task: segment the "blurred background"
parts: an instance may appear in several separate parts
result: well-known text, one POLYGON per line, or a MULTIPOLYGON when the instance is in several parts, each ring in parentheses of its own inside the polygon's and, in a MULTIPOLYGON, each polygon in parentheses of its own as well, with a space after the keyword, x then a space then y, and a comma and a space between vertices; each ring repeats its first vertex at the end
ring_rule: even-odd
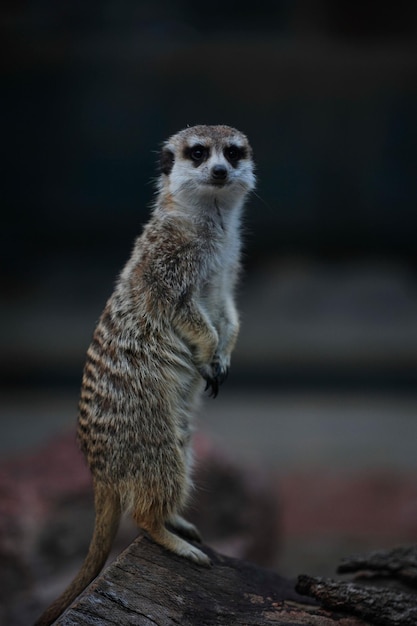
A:
POLYGON ((259 180, 257 192, 248 203, 245 225, 245 276, 241 290, 243 328, 232 381, 248 375, 277 386, 301 382, 311 385, 349 382, 414 386, 417 337, 416 307, 417 101, 417 8, 405 1, 383 9, 368 1, 355 8, 349 2, 261 1, 255 9, 241 2, 213 3, 207 11, 190 2, 59 2, 7 2, 2 11, 3 164, 2 263, 3 286, 1 372, 4 385, 78 384, 85 350, 96 320, 134 241, 149 213, 159 146, 166 137, 187 125, 198 123, 228 123, 245 131, 253 144, 259 180))
POLYGON ((4 3, 1 10, 2 139, 3 163, 1 250, 1 394, 0 451, 4 460, 31 453, 74 426, 84 355, 97 319, 150 209, 160 143, 178 129, 198 123, 226 123, 245 131, 254 147, 259 185, 246 206, 244 272, 239 292, 242 328, 231 374, 216 403, 206 400, 198 427, 241 464, 262 466, 272 473, 281 507, 279 567, 290 574, 327 568, 329 545, 342 557, 347 548, 417 539, 416 445, 417 439, 417 181, 417 6, 402 0, 390 4, 321 0, 259 0, 256 5, 212 0, 209 7, 187 0, 58 2, 17 0, 4 3))

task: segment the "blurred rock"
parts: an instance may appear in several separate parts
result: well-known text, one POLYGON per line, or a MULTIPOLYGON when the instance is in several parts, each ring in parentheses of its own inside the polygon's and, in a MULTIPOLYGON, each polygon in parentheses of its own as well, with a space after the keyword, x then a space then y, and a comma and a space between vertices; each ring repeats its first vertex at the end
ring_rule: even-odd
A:
POLYGON ((272 566, 276 561, 279 542, 279 511, 277 490, 269 475, 258 466, 250 465, 243 466, 233 461, 229 454, 215 446, 204 435, 196 435, 195 446, 198 460, 195 472, 196 491, 192 500, 188 516, 199 528, 205 540, 215 549, 227 555, 248 560, 264 566, 272 566))

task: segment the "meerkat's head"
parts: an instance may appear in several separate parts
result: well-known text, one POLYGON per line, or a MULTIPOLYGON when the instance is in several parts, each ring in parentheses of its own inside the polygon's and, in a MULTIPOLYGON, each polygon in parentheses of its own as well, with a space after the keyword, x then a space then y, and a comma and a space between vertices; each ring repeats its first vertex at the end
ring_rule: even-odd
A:
POLYGON ((223 125, 198 125, 183 130, 172 136, 163 146, 161 157, 161 169, 160 190, 167 192, 174 201, 188 206, 205 205, 214 200, 226 207, 244 199, 247 193, 253 189, 255 184, 254 166, 251 147, 245 135, 236 129, 223 125))

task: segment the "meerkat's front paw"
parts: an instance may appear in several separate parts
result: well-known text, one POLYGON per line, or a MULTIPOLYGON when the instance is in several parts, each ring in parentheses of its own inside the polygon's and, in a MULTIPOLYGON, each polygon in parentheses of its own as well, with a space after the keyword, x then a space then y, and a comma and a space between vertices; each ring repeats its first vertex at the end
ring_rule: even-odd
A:
POLYGON ((205 392, 210 388, 210 396, 215 398, 218 394, 219 386, 219 380, 216 372, 211 365, 209 366, 203 366, 198 368, 199 373, 206 382, 205 392))
POLYGON ((216 398, 218 394, 220 386, 227 378, 229 369, 229 365, 224 361, 217 357, 216 356, 211 365, 199 369, 200 373, 206 381, 205 391, 210 390, 210 397, 216 398))
POLYGON ((214 364, 218 373, 217 375, 219 380, 220 385, 224 383, 228 376, 230 367, 230 357, 223 357, 219 356, 214 358, 214 364))

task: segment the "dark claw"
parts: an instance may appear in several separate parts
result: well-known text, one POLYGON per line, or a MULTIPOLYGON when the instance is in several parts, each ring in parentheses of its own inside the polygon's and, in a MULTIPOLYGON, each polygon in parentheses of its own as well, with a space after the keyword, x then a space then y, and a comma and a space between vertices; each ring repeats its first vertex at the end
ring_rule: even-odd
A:
POLYGON ((205 391, 210 390, 209 396, 215 398, 218 394, 219 386, 219 382, 217 377, 212 377, 214 378, 206 378, 206 382, 205 391))
POLYGON ((227 379, 229 370, 229 368, 223 369, 221 367, 219 363, 215 363, 213 367, 214 373, 215 378, 217 379, 219 385, 223 384, 223 382, 227 379))
POLYGON ((216 378, 211 379, 211 388, 210 397, 215 398, 217 397, 219 389, 219 381, 218 377, 214 377, 216 378))
POLYGON ((221 371, 219 375, 218 374, 219 383, 222 384, 225 382, 228 377, 229 372, 229 368, 225 368, 227 369, 221 371))
POLYGON ((205 391, 210 390, 209 397, 216 398, 218 394, 220 385, 227 379, 229 369, 227 368, 224 370, 221 368, 219 363, 214 363, 212 366, 213 376, 202 375, 206 381, 205 391))

